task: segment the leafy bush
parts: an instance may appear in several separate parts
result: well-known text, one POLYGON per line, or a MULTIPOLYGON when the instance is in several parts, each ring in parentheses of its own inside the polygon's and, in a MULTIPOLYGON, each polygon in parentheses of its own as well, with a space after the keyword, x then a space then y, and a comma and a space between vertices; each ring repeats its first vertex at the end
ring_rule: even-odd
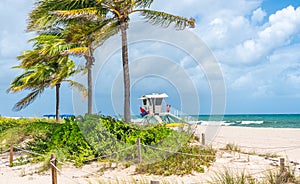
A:
POLYGON ((35 138, 33 137, 38 137, 46 134, 50 132, 55 128, 57 124, 56 125, 55 121, 43 119, 16 119, 0 117, 0 135, 1 149, 6 149, 10 143, 18 144, 25 140, 30 140, 35 138))
POLYGON ((123 142, 131 145, 136 144, 137 137, 138 138, 140 138, 141 143, 144 144, 151 145, 159 142, 167 137, 172 132, 173 132, 171 129, 167 128, 165 124, 159 124, 150 126, 145 129, 143 127, 132 124, 122 122, 111 117, 101 117, 100 121, 107 130, 108 131, 112 134, 119 140, 123 142))
POLYGON ((96 153, 93 149, 87 142, 83 136, 81 130, 79 129, 78 122, 73 120, 66 119, 64 124, 62 124, 58 127, 55 130, 49 142, 47 143, 48 147, 48 152, 59 152, 57 151, 63 152, 67 159, 69 159, 74 160, 77 166, 78 166, 82 165, 84 160, 88 159, 93 158, 96 153))
POLYGON ((80 117, 70 120, 65 120, 65 123, 61 124, 56 124, 56 126, 49 131, 45 131, 33 137, 33 140, 27 143, 27 148, 32 151, 48 155, 53 152, 64 157, 59 160, 67 159, 74 160, 77 166, 82 165, 86 160, 90 160, 97 157, 113 159, 119 161, 124 161, 133 160, 137 158, 136 148, 128 149, 127 148, 135 144, 137 138, 141 138, 141 144, 154 144, 159 142, 166 137, 173 131, 162 125, 151 126, 146 129, 114 119, 110 117, 101 117, 97 115, 87 115, 84 117, 80 117), (127 151, 117 152, 124 149, 127 151))
POLYGON ((94 115, 87 115, 87 116, 78 118, 79 122, 79 126, 83 134, 86 139, 94 149, 98 151, 99 155, 103 158, 108 158, 120 162, 127 162, 136 163, 137 159, 137 151, 136 147, 132 147, 133 144, 135 146, 137 138, 140 138, 142 144, 154 144, 158 143, 169 135, 173 131, 164 125, 147 126, 145 130, 144 128, 137 125, 123 122, 115 119, 111 117, 106 117, 94 115))

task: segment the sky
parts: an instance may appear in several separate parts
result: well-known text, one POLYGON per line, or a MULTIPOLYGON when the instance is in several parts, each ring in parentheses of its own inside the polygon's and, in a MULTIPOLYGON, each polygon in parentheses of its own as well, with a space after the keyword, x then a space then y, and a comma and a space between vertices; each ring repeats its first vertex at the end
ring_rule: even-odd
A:
MULTIPOLYGON (((284 113, 300 113, 300 1, 296 0, 198 0, 170 1, 156 0, 150 8, 186 17, 193 17, 196 21, 196 28, 182 31, 161 28, 147 24, 140 26, 139 17, 135 14, 131 20, 131 26, 128 31, 131 80, 131 109, 133 114, 138 114, 139 97, 150 92, 166 93, 170 96, 166 100, 172 107, 190 114, 211 114, 215 112, 229 114, 284 113)), ((53 114, 55 110, 55 89, 48 89, 35 101, 25 109, 17 112, 11 110, 14 104, 28 93, 28 91, 15 94, 8 94, 6 90, 11 82, 21 71, 11 68, 19 64, 16 58, 23 51, 32 48, 27 40, 33 37, 34 33, 25 33, 28 14, 33 8, 34 0, 21 1, 17 0, 1 0, 0 6, 0 116, 41 116, 45 114, 53 114)), ((96 62, 94 68, 94 112, 112 115, 122 113, 122 70, 119 44, 120 36, 116 35, 96 51, 96 62)), ((61 113, 77 113, 85 111, 86 101, 67 85, 63 85, 61 92, 61 113)), ((85 76, 78 76, 74 79, 85 83, 85 76)), ((84 63, 84 58, 76 59, 76 63, 84 63)))

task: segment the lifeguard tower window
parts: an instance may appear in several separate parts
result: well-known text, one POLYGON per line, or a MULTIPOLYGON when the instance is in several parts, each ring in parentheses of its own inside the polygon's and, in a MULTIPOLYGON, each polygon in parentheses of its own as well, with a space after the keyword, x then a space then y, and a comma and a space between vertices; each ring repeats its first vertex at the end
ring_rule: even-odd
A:
POLYGON ((157 98, 155 102, 155 105, 161 105, 162 103, 163 98, 157 98))
POLYGON ((147 105, 147 99, 143 99, 143 105, 147 105))

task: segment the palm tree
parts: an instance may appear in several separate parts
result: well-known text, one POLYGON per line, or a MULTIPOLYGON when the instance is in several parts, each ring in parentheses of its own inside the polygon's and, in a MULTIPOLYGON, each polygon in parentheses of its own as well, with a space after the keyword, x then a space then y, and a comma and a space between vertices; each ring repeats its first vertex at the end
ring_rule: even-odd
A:
MULTIPOLYGON (((50 1, 52 0, 45 1, 41 0, 36 3, 37 6, 30 14, 29 22, 27 31, 47 32, 50 28, 50 30, 59 28, 64 30, 62 31, 67 42, 78 45, 77 46, 68 50, 64 51, 64 54, 69 55, 73 55, 83 57, 86 59, 87 78, 88 98, 88 114, 92 114, 92 96, 93 92, 92 79, 92 67, 95 61, 94 55, 94 51, 101 45, 111 36, 117 33, 114 28, 114 24, 111 24, 109 19, 105 19, 105 13, 100 14, 96 16, 91 20, 90 16, 83 15, 74 17, 70 17, 67 19, 61 19, 58 15, 54 14, 54 11, 65 7, 65 3, 62 1, 50 1)), ((70 9, 84 9, 87 7, 85 3, 75 3, 73 7, 68 7, 68 10, 71 11, 70 9)))
POLYGON ((48 87, 56 87, 56 120, 59 120, 60 99, 60 95, 59 91, 62 82, 68 82, 72 86, 76 87, 82 92, 85 97, 86 91, 83 85, 68 79, 66 79, 77 73, 75 66, 74 61, 67 56, 59 54, 64 50, 68 49, 70 45, 64 43, 64 39, 63 39, 56 35, 46 35, 42 34, 31 40, 35 42, 33 50, 29 50, 24 52, 18 59, 21 60, 21 64, 14 68, 19 68, 24 70, 24 72, 18 76, 12 81, 10 86, 7 92, 17 92, 23 90, 32 90, 27 96, 22 99, 14 106, 14 110, 20 110, 26 107, 34 101, 37 97, 40 94, 48 87))
MULTIPOLYGON (((51 6, 52 6, 50 11, 57 16, 68 19, 71 17, 73 18, 78 17, 89 17, 91 20, 96 17, 106 15, 106 18, 110 20, 112 24, 118 25, 121 31, 122 41, 122 60, 123 66, 124 88, 124 117, 126 122, 130 122, 130 82, 128 62, 128 54, 127 31, 129 20, 129 16, 134 13, 138 13, 145 18, 148 22, 166 27, 172 24, 173 22, 176 28, 183 29, 188 26, 194 27, 194 19, 188 19, 183 17, 177 16, 162 12, 151 10, 149 9, 154 0, 92 0, 88 1, 84 0, 79 0, 69 1, 67 0, 59 1, 59 3, 55 4, 56 0, 51 0, 43 1, 41 0, 36 9, 38 13, 38 9, 51 6), (51 5, 56 4, 53 6, 51 5)), ((46 17, 41 16, 37 18, 39 16, 35 16, 35 20, 31 21, 30 25, 41 25, 38 23, 45 21, 46 17)), ((48 23, 54 20, 48 17, 48 23)), ((37 13, 35 13, 35 15, 40 15, 37 13)))

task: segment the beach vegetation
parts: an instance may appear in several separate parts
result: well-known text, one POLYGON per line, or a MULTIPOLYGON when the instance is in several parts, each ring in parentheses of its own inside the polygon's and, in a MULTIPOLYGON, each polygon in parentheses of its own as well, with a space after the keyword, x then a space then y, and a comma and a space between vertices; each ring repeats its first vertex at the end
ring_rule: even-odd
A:
POLYGON ((157 158, 156 157, 157 161, 151 163, 141 164, 137 166, 136 171, 138 173, 149 174, 169 176, 172 175, 178 175, 182 176, 194 173, 203 173, 206 168, 210 167, 210 164, 215 161, 215 151, 211 152, 212 150, 197 146, 190 146, 187 142, 178 151, 168 154, 168 156, 164 158, 157 158))
POLYGON ((281 156, 279 154, 275 153, 268 152, 266 153, 258 153, 257 155, 262 157, 271 158, 278 158, 281 156))
POLYGON ((236 152, 241 152, 241 150, 239 146, 235 144, 231 143, 227 143, 229 144, 226 144, 224 150, 226 150, 236 152))
POLYGON ((144 128, 139 125, 128 123, 109 117, 94 115, 88 115, 74 119, 67 119, 63 122, 57 123, 53 120, 41 119, 36 121, 23 119, 19 120, 11 119, 12 125, 8 125, 9 119, 3 118, 3 123, 0 123, 1 132, 0 141, 5 144, 0 148, 3 150, 9 148, 9 144, 13 142, 15 146, 34 153, 14 160, 16 165, 37 162, 44 162, 43 169, 49 169, 49 161, 51 153, 55 153, 60 163, 71 162, 77 166, 81 166, 92 161, 108 162, 104 169, 109 169, 113 167, 121 167, 134 165, 138 165, 136 172, 141 173, 149 173, 163 175, 185 175, 194 172, 203 172, 215 159, 215 152, 211 147, 206 148, 197 146, 192 146, 188 143, 192 136, 188 132, 182 131, 180 132, 167 128, 164 124, 150 125, 144 128), (139 163, 138 153, 136 143, 137 138, 140 138, 141 147, 142 161, 139 163), (1 125, 4 125, 2 129, 1 125))
POLYGON ((207 181, 207 183, 212 184, 254 184, 256 183, 254 178, 250 175, 246 174, 246 172, 245 171, 239 172, 235 172, 227 168, 224 168, 224 170, 219 172, 217 172, 212 176, 210 180, 207 181))
POLYGON ((295 176, 295 172, 289 169, 288 169, 282 172, 281 172, 275 168, 276 169, 269 169, 265 171, 258 173, 263 175, 259 177, 257 177, 251 174, 248 174, 244 171, 239 172, 230 170, 231 169, 225 168, 221 171, 217 172, 206 182, 213 184, 266 184, 281 184, 285 183, 296 184, 300 183, 300 182, 295 176))
POLYGON ((235 152, 251 155, 257 155, 262 157, 271 158, 277 158, 281 156, 279 155, 278 154, 269 152, 265 153, 258 153, 255 151, 254 150, 250 151, 245 150, 241 149, 238 145, 231 143, 227 143, 229 144, 226 144, 224 148, 221 149, 224 150, 235 152))

